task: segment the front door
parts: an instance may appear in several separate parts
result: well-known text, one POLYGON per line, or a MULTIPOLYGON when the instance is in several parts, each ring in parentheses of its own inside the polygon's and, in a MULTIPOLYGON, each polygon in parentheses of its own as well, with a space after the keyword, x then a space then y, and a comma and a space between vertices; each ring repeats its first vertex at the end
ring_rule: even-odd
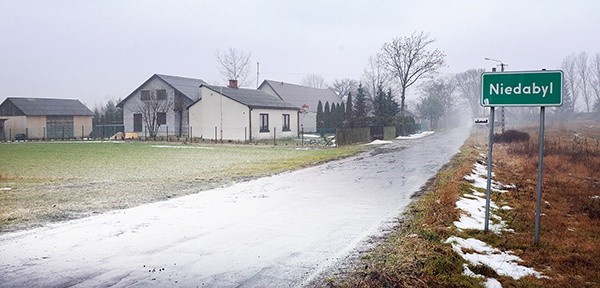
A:
POLYGON ((134 132, 142 132, 142 114, 133 114, 133 124, 134 132))

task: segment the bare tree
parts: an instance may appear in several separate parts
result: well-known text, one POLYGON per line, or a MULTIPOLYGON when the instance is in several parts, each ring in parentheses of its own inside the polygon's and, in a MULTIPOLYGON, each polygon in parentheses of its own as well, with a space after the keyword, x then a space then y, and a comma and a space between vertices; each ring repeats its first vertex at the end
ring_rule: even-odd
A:
POLYGON ((148 95, 142 95, 141 100, 133 109, 134 114, 135 113, 141 114, 143 122, 149 137, 155 138, 158 134, 161 125, 166 125, 166 116, 171 109, 173 109, 173 101, 166 95, 157 95, 156 91, 147 91, 148 95))
POLYGON ((578 100, 579 93, 577 88, 578 84, 578 80, 576 66, 576 58, 575 53, 564 58, 562 62, 561 69, 563 72, 563 76, 565 84, 565 88, 568 89, 567 93, 571 94, 571 98, 573 103, 574 112, 575 112, 578 100))
POLYGON ((430 39, 428 33, 420 32, 414 32, 408 37, 403 37, 395 38, 390 42, 383 45, 382 50, 385 66, 399 82, 401 97, 400 115, 404 117, 406 90, 421 78, 431 76, 435 74, 439 68, 443 67, 445 63, 445 54, 441 51, 437 49, 429 50, 428 46, 434 42, 434 39, 430 39))
POLYGON ((358 82, 355 80, 347 78, 343 78, 345 79, 338 79, 334 80, 332 84, 329 88, 335 92, 341 98, 345 100, 348 95, 348 93, 356 94, 356 92, 358 88, 358 82))
POLYGON ((463 72, 459 73, 454 76, 454 83, 456 86, 456 90, 459 96, 460 96, 467 100, 470 106, 472 112, 474 116, 482 116, 484 111, 480 105, 481 83, 481 74, 486 71, 483 69, 470 69, 463 72))
POLYGON ((231 47, 226 51, 222 52, 218 50, 215 54, 216 59, 218 64, 218 69, 222 76, 227 78, 223 80, 236 80, 240 86, 248 85, 249 64, 251 55, 250 53, 246 53, 235 48, 231 47))
POLYGON ((363 80, 366 85, 367 93, 370 95, 376 95, 377 93, 378 87, 388 87, 393 88, 391 84, 392 79, 391 75, 385 68, 384 55, 381 53, 379 53, 374 56, 370 56, 368 61, 368 65, 365 69, 363 75, 363 80))
POLYGON ((600 112, 600 53, 596 53, 594 58, 591 59, 590 71, 592 76, 591 86, 593 91, 594 91, 595 97, 595 101, 594 110, 598 112, 600 112))
POLYGON ((588 92, 588 88, 590 84, 590 77, 589 72, 590 70, 588 66, 588 56, 586 52, 581 52, 577 57, 575 63, 577 73, 579 79, 578 84, 579 84, 578 88, 582 94, 584 103, 586 107, 586 112, 589 113, 591 109, 592 102, 591 104, 592 96, 588 92))
POLYGON ((301 85, 302 85, 315 88, 323 89, 327 88, 327 86, 325 82, 325 80, 321 75, 315 74, 309 74, 304 77, 303 77, 301 81, 301 85))

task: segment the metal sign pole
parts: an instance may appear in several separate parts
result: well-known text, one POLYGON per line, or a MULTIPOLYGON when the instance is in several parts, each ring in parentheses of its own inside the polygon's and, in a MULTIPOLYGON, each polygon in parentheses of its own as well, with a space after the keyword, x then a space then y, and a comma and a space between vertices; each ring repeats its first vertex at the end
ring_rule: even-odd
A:
POLYGON ((534 245, 539 243, 540 224, 541 210, 542 185, 543 159, 544 135, 545 115, 545 108, 543 105, 540 110, 540 117, 539 140, 539 151, 538 168, 537 191, 536 209, 535 216, 535 230, 534 245))
POLYGON ((487 159, 488 157, 487 178, 486 201, 485 220, 484 233, 488 233, 490 213, 490 201, 491 191, 492 169, 492 152, 494 135, 495 107, 490 107, 490 115, 489 126, 490 124, 488 147, 488 152, 487 159))

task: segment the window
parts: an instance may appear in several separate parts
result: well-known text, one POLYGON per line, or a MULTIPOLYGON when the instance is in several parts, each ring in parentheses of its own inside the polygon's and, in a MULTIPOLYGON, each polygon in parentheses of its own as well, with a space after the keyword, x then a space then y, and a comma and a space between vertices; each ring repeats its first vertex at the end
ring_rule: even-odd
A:
POLYGON ((267 114, 260 114, 260 132, 269 132, 269 115, 267 114))
POLYGON ((290 128, 290 114, 283 114, 283 120, 282 131, 291 131, 290 128))
POLYGON ((133 114, 133 126, 134 132, 142 132, 142 114, 133 114))
POLYGON ((167 120, 166 113, 164 112, 157 112, 156 114, 157 120, 157 124, 160 125, 166 125, 167 120))
POLYGON ((156 91, 157 99, 158 100, 167 100, 167 94, 166 90, 162 89, 163 90, 158 90, 156 91))
POLYGON ((150 91, 148 90, 141 90, 140 92, 141 96, 141 100, 143 101, 147 101, 151 100, 150 91))

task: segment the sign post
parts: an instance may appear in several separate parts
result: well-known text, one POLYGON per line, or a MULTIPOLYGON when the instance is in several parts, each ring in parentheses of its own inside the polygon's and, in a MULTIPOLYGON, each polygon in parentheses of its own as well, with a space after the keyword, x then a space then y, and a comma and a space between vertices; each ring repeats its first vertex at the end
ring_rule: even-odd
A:
POLYGON ((541 211, 543 156, 545 116, 545 107, 550 106, 562 106, 562 93, 563 75, 562 71, 533 71, 490 73, 482 73, 482 84, 481 105, 484 107, 490 107, 491 111, 490 116, 490 122, 491 120, 488 153, 488 174, 486 196, 485 224, 484 231, 488 233, 492 167, 492 156, 494 117, 494 108, 503 106, 524 107, 540 107, 539 153, 538 166, 537 193, 535 217, 535 229, 534 244, 539 244, 539 239, 540 221, 541 211))

